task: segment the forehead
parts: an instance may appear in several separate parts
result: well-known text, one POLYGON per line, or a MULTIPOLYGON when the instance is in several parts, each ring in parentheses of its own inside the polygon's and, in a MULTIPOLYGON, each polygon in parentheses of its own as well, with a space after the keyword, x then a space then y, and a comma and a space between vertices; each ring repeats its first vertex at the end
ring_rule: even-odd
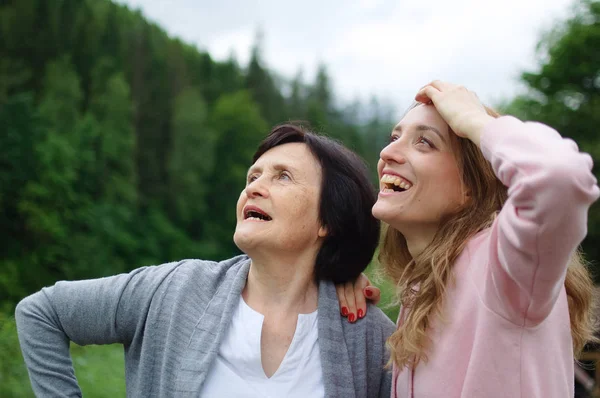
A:
POLYGON ((306 144, 302 143, 287 143, 270 149, 266 152, 254 163, 253 168, 259 167, 260 168, 271 166, 275 164, 280 165, 286 165, 299 170, 303 170, 310 172, 320 171, 320 165, 306 144))
POLYGON ((408 111, 395 128, 400 128, 404 129, 416 125, 423 125, 435 127, 441 133, 445 135, 449 135, 449 129, 448 125, 441 116, 433 105, 419 105, 408 111))

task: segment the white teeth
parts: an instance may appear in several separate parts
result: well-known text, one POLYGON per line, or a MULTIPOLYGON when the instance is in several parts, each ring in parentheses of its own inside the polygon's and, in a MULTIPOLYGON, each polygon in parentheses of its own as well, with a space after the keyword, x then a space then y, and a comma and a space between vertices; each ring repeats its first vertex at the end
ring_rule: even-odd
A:
POLYGON ((265 221, 257 217, 249 217, 247 218, 245 219, 248 220, 252 220, 261 221, 265 221))

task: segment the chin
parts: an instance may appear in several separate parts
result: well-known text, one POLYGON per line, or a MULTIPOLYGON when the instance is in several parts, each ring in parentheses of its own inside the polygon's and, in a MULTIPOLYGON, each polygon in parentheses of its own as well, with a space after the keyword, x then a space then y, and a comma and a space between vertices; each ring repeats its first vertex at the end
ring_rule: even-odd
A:
POLYGON ((245 253, 247 252, 247 249, 252 247, 252 240, 250 236, 246 233, 236 230, 233 236, 233 240, 236 245, 239 249, 245 253))
POLYGON ((372 209, 372 215, 379 220, 384 222, 389 223, 390 217, 392 215, 390 211, 386 208, 385 204, 379 203, 381 202, 376 202, 372 209))
POLYGON ((377 204, 373 207, 372 212, 373 216, 384 223, 388 225, 392 228, 397 230, 401 232, 406 229, 409 224, 408 220, 403 219, 402 214, 399 214, 397 210, 395 211, 385 206, 378 207, 377 204))

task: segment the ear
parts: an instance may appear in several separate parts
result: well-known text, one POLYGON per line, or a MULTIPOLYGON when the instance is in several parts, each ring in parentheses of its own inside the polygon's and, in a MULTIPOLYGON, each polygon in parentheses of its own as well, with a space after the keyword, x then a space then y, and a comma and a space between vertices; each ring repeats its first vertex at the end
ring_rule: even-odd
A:
POLYGON ((461 180, 460 185, 461 183, 461 189, 463 197, 466 200, 471 200, 472 192, 471 190, 464 181, 462 177, 461 180))
POLYGON ((465 187, 464 186, 462 194, 463 196, 463 203, 461 204, 465 205, 470 204, 472 201, 473 200, 471 190, 470 190, 465 187))
POLYGON ((327 236, 328 234, 328 230, 326 226, 322 225, 319 229, 318 234, 319 237, 323 238, 327 236))

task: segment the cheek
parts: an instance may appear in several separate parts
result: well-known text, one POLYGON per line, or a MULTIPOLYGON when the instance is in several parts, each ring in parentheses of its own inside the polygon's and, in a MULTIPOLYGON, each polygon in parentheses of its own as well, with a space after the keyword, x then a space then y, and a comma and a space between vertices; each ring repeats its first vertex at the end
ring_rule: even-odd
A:
POLYGON ((428 175, 436 177, 432 179, 445 186, 460 186, 462 182, 461 181, 460 172, 455 159, 449 154, 445 154, 446 156, 440 158, 433 162, 425 163, 428 175))
POLYGON ((241 215, 243 207, 247 199, 247 197, 245 193, 245 190, 242 190, 238 199, 236 207, 236 215, 238 219, 241 218, 241 215))
POLYGON ((382 173, 384 166, 384 161, 380 158, 377 164, 377 170, 379 178, 381 178, 382 173))
POLYGON ((443 197, 447 197, 450 206, 454 207, 457 205, 463 205, 465 198, 465 190, 462 183, 459 172, 456 167, 447 167, 448 172, 444 173, 438 181, 439 189, 446 193, 441 195, 443 197))
POLYGON ((304 189, 288 198, 288 211, 289 217, 292 217, 298 225, 307 225, 312 222, 315 218, 318 218, 319 206, 318 194, 311 189, 304 189))

